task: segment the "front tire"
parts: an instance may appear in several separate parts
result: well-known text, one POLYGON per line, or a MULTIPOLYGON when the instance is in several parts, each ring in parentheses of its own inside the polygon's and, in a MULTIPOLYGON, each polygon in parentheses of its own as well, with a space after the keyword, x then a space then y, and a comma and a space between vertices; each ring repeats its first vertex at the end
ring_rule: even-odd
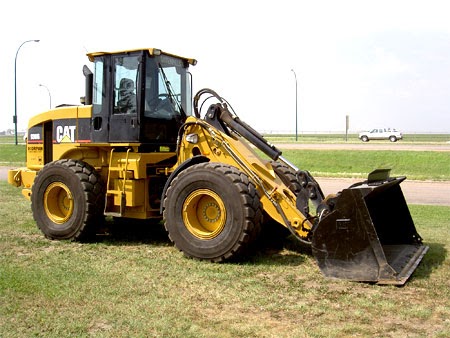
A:
POLYGON ((164 199, 164 214, 165 226, 171 240, 179 250, 189 257, 216 262, 234 259, 238 257, 248 249, 259 233, 262 220, 262 208, 259 195, 254 185, 245 174, 236 168, 228 165, 207 162, 194 165, 184 170, 172 181, 164 199))
POLYGON ((369 140, 369 138, 368 137, 364 135, 364 136, 361 137, 361 141, 366 142, 370 141, 369 140))
POLYGON ((98 226, 103 215, 104 195, 104 187, 100 175, 87 163, 76 160, 65 159, 46 164, 39 172, 32 187, 31 204, 33 215, 38 227, 48 239, 69 240, 79 240, 88 238, 98 226))

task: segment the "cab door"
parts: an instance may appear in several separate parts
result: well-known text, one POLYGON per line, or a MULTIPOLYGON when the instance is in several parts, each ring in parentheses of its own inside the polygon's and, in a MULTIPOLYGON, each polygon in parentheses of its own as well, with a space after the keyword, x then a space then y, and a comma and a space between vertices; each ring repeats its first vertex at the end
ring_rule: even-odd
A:
POLYGON ((109 124, 109 142, 139 142, 139 136, 140 124, 138 104, 139 82, 139 68, 141 55, 137 53, 128 53, 121 55, 116 55, 112 56, 111 63, 113 67, 112 72, 112 106, 109 124))
POLYGON ((110 72, 107 71, 108 67, 108 58, 103 56, 96 58, 94 62, 93 93, 92 108, 91 131, 91 140, 95 143, 104 143, 108 142, 109 136, 108 134, 109 130, 109 124, 110 110, 111 103, 108 99, 109 85, 108 85, 111 81, 111 77, 110 72))

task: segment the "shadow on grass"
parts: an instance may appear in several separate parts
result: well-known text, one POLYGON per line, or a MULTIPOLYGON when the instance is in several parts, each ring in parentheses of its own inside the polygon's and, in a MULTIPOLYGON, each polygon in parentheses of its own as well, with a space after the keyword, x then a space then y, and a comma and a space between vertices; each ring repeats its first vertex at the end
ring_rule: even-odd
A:
POLYGON ((96 241, 111 245, 134 245, 138 243, 146 244, 163 245, 171 244, 170 240, 162 222, 153 222, 150 220, 122 219, 115 219, 113 220, 107 220, 99 233, 92 241, 96 241))
POLYGON ((445 260, 447 256, 447 251, 443 244, 437 243, 423 243, 429 247, 428 251, 423 258, 414 274, 414 278, 421 279, 428 279, 433 272, 433 271, 437 269, 442 265, 445 260))
MULTIPOLYGON (((305 253, 308 254, 308 250, 301 246, 292 236, 288 236, 285 232, 271 232, 265 233, 264 230, 262 235, 250 248, 248 252, 233 260, 227 262, 226 264, 245 264, 268 265, 281 265, 294 266, 301 265, 306 259, 305 253)), ((162 222, 154 222, 147 220, 125 219, 118 218, 114 219, 107 219, 104 225, 97 235, 88 242, 100 242, 104 244, 115 246, 130 246, 142 243, 162 246, 173 245, 169 238, 162 222)))
POLYGON ((240 263, 245 263, 254 265, 275 266, 299 266, 303 264, 307 259, 307 255, 297 254, 293 252, 287 252, 283 250, 276 251, 264 249, 257 252, 247 257, 247 259, 240 263))
MULTIPOLYGON (((237 259, 228 262, 225 264, 244 264, 274 266, 298 266, 303 264, 308 260, 313 258, 311 250, 303 245, 292 236, 283 231, 270 231, 263 234, 248 253, 244 254, 237 259)), ((101 242, 108 245, 120 246, 135 245, 140 243, 165 246, 172 245, 167 233, 162 222, 155 222, 130 219, 116 219, 114 220, 109 220, 105 223, 105 227, 101 234, 97 235, 93 241, 97 242, 101 242)), ((428 279, 432 272, 441 266, 447 257, 447 251, 443 245, 439 243, 425 243, 430 249, 420 263, 417 269, 414 273, 414 278, 421 279, 428 279)))

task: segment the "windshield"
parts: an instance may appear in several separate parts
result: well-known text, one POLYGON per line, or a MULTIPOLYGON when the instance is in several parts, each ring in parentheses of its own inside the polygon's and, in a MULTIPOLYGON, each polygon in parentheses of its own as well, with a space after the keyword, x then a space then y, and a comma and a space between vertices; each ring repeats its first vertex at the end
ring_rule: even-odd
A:
POLYGON ((146 64, 145 93, 145 110, 144 115, 148 117, 167 119, 171 119, 175 117, 180 117, 184 119, 186 116, 191 115, 191 91, 187 69, 183 60, 165 55, 153 57, 148 57, 146 64))

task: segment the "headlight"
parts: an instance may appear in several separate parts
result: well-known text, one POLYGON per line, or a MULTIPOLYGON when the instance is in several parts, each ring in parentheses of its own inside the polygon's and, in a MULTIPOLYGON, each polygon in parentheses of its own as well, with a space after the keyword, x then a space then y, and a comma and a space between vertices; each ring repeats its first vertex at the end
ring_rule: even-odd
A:
POLYGON ((199 138, 198 134, 193 133, 191 134, 186 135, 186 141, 193 144, 197 144, 199 140, 199 138))

